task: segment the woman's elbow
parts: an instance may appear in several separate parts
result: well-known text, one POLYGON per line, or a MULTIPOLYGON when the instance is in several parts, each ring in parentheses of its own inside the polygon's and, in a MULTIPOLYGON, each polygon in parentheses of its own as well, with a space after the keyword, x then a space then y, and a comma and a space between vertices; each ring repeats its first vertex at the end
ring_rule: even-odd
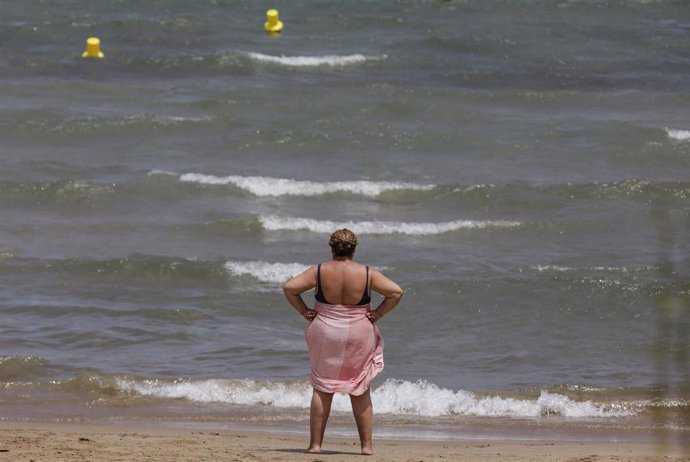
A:
POLYGON ((286 296, 296 296, 300 295, 303 291, 301 288, 292 281, 287 281, 283 286, 283 291, 286 296))

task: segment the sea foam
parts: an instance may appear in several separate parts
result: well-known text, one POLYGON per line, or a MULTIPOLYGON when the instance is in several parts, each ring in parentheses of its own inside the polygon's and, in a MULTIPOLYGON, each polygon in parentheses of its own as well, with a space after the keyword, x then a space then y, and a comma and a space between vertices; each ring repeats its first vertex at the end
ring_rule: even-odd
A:
POLYGON ((309 266, 299 263, 273 263, 261 261, 227 261, 224 266, 230 273, 238 276, 249 275, 257 279, 262 282, 281 284, 307 269, 309 266))
POLYGON ((210 185, 233 185, 259 197, 296 196, 314 196, 340 192, 346 192, 371 197, 375 197, 386 191, 409 190, 429 191, 436 186, 402 182, 368 181, 364 180, 354 181, 318 182, 260 176, 240 176, 236 175, 224 176, 217 176, 194 173, 188 173, 180 176, 180 181, 210 185))
POLYGON ((499 220, 495 221, 487 220, 459 220, 436 223, 414 222, 367 221, 357 222, 352 221, 341 222, 294 217, 285 217, 273 215, 261 215, 259 219, 263 228, 270 231, 291 230, 306 230, 318 233, 331 233, 334 229, 347 228, 358 234, 391 234, 396 233, 410 235, 435 235, 463 229, 471 229, 495 227, 499 228, 520 226, 521 222, 499 220))
MULTIPOLYGON (((576 401, 564 395, 542 391, 536 399, 505 398, 498 396, 481 397, 464 390, 455 391, 424 381, 413 382, 389 378, 372 392, 372 401, 377 413, 396 415, 411 415, 433 417, 451 415, 522 418, 555 415, 572 418, 617 417, 631 415, 631 411, 609 410, 590 401, 576 401)), ((115 385, 122 391, 150 397, 184 399, 196 402, 272 406, 278 408, 309 408, 312 388, 306 382, 260 382, 252 380, 224 380, 220 379, 163 381, 159 380, 138 380, 118 378, 115 385)), ((336 394, 332 407, 336 411, 348 412, 351 406, 346 394, 336 394)))
POLYGON ((519 399, 496 396, 480 397, 470 392, 462 390, 455 391, 424 381, 413 382, 389 379, 373 393, 378 413, 405 414, 429 416, 456 415, 466 415, 486 417, 536 417, 548 415, 558 415, 566 417, 597 417, 612 416, 615 415, 590 401, 578 402, 563 395, 542 391, 537 399, 519 399))
POLYGON ((669 128, 664 128, 669 138, 678 141, 690 141, 690 130, 673 129, 669 128))
POLYGON ((359 64, 371 60, 376 60, 385 59, 386 55, 378 56, 366 56, 362 54, 340 55, 308 56, 278 56, 270 55, 254 52, 249 52, 248 56, 256 61, 273 63, 293 67, 302 67, 331 66, 343 66, 359 64))
POLYGON ((177 380, 171 382, 159 380, 146 380, 116 379, 116 386, 122 391, 150 397, 184 399, 196 402, 209 403, 216 402, 230 404, 255 405, 268 405, 280 408, 301 407, 308 406, 310 398, 310 387, 304 383, 298 384, 257 382, 252 380, 234 380, 212 379, 195 381, 177 380))

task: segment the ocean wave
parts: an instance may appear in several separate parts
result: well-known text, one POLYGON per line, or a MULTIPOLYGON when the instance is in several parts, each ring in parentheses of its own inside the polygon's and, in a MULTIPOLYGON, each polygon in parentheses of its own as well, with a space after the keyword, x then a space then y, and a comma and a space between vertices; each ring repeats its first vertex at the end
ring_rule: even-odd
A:
POLYGON ((570 289, 574 289, 578 287, 587 288, 598 293, 605 292, 615 292, 627 296, 631 294, 638 294, 645 293, 651 296, 662 291, 682 291, 682 289, 672 284, 668 285, 658 283, 659 266, 628 267, 622 266, 586 266, 578 267, 559 265, 537 265, 530 267, 530 270, 547 275, 559 280, 566 281, 570 289))
POLYGON ((182 174, 160 170, 151 170, 149 176, 168 176, 186 183, 214 186, 225 186, 230 185, 260 197, 299 196, 314 196, 341 193, 345 193, 377 198, 377 200, 399 202, 438 200, 464 201, 475 206, 487 204, 510 206, 515 203, 523 207, 526 202, 542 207, 550 200, 553 205, 560 207, 563 199, 632 199, 646 202, 659 199, 687 199, 690 195, 690 182, 655 182, 639 179, 629 179, 609 182, 569 183, 539 185, 519 183, 515 184, 428 184, 400 181, 378 181, 364 180, 321 182, 264 176, 246 176, 236 175, 218 176, 192 172, 182 174), (396 192, 392 195, 385 195, 390 192, 396 192))
POLYGON ((246 54, 251 58, 257 61, 277 64, 292 67, 308 67, 327 66, 336 67, 360 64, 372 60, 378 60, 385 59, 386 55, 376 56, 366 56, 362 54, 340 55, 308 56, 278 56, 270 55, 254 52, 250 52, 246 54))
POLYGON ((41 205, 52 204, 92 203, 114 194, 115 188, 111 185, 101 184, 81 179, 71 179, 42 182, 30 182, 0 181, 0 202, 4 199, 17 200, 27 200, 41 205))
POLYGON ((100 130, 106 128, 117 128, 135 126, 163 127, 176 126, 182 124, 192 124, 213 122, 213 118, 209 116, 189 116, 167 115, 144 113, 140 113, 107 118, 91 118, 70 120, 65 125, 56 127, 56 130, 70 132, 92 130, 100 130))
POLYGON ((226 270, 220 262, 202 260, 193 258, 180 258, 141 254, 135 254, 120 258, 98 260, 86 259, 36 259, 16 260, 15 263, 23 268, 22 271, 29 271, 36 274, 57 272, 75 277, 86 277, 96 275, 107 275, 138 280, 144 279, 153 280, 177 280, 181 279, 196 280, 211 280, 216 278, 220 280, 227 278, 226 270))
POLYGON ((651 266, 630 267, 620 266, 588 266, 578 267, 558 265, 536 265, 531 267, 531 269, 541 273, 548 272, 553 272, 568 273, 572 272, 593 273, 593 272, 600 273, 629 274, 636 274, 648 272, 658 272, 660 267, 651 265, 651 266))
POLYGON ((664 128, 669 138, 678 141, 690 141, 690 130, 675 129, 669 128, 664 128))
POLYGON ((218 403, 249 405, 268 405, 276 407, 304 407, 308 405, 312 388, 305 382, 298 383, 266 382, 260 382, 252 380, 226 380, 222 379, 194 380, 181 380, 168 381, 155 379, 151 380, 140 380, 117 378, 115 382, 118 390, 147 397, 185 399, 195 402, 208 403, 218 403))
POLYGON ((6 383, 16 381, 28 380, 44 373, 48 366, 48 362, 42 358, 30 356, 0 356, 0 383, 6 383))
MULTIPOLYGON (((481 397, 464 390, 453 391, 425 381, 412 382, 403 380, 389 379, 372 391, 373 407, 383 414, 433 417, 453 415, 524 418, 554 415, 573 418, 618 417, 632 415, 633 411, 621 409, 609 409, 605 406, 588 401, 576 401, 564 395, 542 391, 536 399, 520 399, 495 396, 481 397)), ((264 405, 279 408, 308 408, 310 402, 312 389, 307 382, 262 382, 251 380, 223 380, 219 379, 197 380, 142 380, 118 378, 115 385, 120 391, 148 397, 188 400, 203 403, 220 403, 246 405, 264 405)), ((332 406, 335 411, 348 412, 351 405, 345 394, 336 394, 332 406)))
POLYGON ((436 235, 464 229, 507 228, 522 226, 522 222, 499 220, 459 220, 438 223, 370 221, 356 222, 351 221, 345 222, 340 222, 324 220, 317 220, 306 218, 284 217, 273 215, 260 215, 259 220, 264 229, 271 231, 296 230, 306 230, 318 233, 331 233, 334 229, 347 228, 358 234, 392 234, 396 233, 410 235, 436 235))
POLYGON ((377 196, 386 191, 411 190, 427 191, 432 189, 436 186, 401 182, 353 181, 320 182, 295 180, 291 179, 259 176, 244 176, 232 175, 223 177, 196 173, 189 173, 180 175, 179 180, 183 182, 196 183, 207 185, 233 185, 260 197, 293 196, 313 196, 341 192, 347 192, 372 197, 377 196))
POLYGON ((602 266, 596 267, 586 267, 580 268, 556 265, 537 265, 532 268, 540 272, 563 272, 586 271, 609 272, 615 272, 628 273, 630 269, 623 267, 606 267, 602 266))
POLYGON ((542 391, 537 399, 522 399, 493 396, 482 397, 468 391, 461 390, 455 391, 424 381, 411 382, 402 380, 388 379, 382 386, 377 388, 373 395, 378 412, 386 413, 431 416, 454 415, 465 415, 485 417, 513 417, 518 418, 554 415, 577 418, 590 417, 620 417, 630 415, 629 411, 616 410, 612 411, 590 401, 576 401, 564 395, 542 391))
POLYGON ((507 204, 512 203, 524 205, 525 201, 535 201, 540 206, 550 199, 555 206, 560 206, 562 199, 572 200, 603 199, 607 200, 630 199, 647 203, 654 200, 686 200, 690 195, 690 182, 685 181, 667 182, 656 182, 640 179, 628 179, 619 181, 582 183, 565 183, 545 185, 529 185, 517 184, 495 185, 459 188, 454 189, 454 193, 461 193, 461 197, 471 196, 474 201, 487 201, 491 203, 501 202, 507 204))
POLYGON ((238 276, 249 275, 257 279, 262 282, 278 284, 281 284, 307 269, 310 266, 299 263, 272 263, 261 261, 229 261, 225 263, 225 267, 230 273, 238 276))
POLYGON ((134 128, 143 132, 153 130, 192 124, 192 125, 213 123, 214 119, 209 116, 190 116, 143 113, 97 117, 71 118, 64 118, 49 114, 38 114, 34 111, 18 111, 15 117, 4 123, 0 122, 0 126, 12 130, 18 129, 30 132, 49 133, 56 133, 66 135, 97 133, 102 136, 106 132, 134 128))
POLYGON ((687 199, 690 195, 690 182, 685 181, 663 182, 632 178, 623 180, 604 182, 576 183, 560 183, 539 185, 518 183, 514 184, 489 184, 442 186, 437 186, 437 190, 440 196, 449 187, 454 197, 471 200, 478 203, 484 202, 489 203, 515 204, 524 205, 532 202, 540 207, 550 199, 555 206, 560 206, 563 199, 571 200, 600 199, 631 199, 647 202, 660 199, 687 199))

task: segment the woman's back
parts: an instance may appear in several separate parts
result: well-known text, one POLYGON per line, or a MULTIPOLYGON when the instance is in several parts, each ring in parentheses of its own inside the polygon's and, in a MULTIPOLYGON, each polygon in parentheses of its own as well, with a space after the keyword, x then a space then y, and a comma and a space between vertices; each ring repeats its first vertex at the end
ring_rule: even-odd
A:
POLYGON ((317 299, 323 303, 349 305, 364 305, 369 303, 370 299, 369 295, 370 277, 368 267, 350 260, 341 261, 337 260, 332 260, 324 263, 318 266, 317 275, 317 299))

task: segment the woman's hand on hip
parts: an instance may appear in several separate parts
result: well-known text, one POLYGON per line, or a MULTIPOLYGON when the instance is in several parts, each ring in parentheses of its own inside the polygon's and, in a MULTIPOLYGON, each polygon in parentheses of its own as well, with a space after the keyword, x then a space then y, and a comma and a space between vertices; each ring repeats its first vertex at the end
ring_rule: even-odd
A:
POLYGON ((369 310, 366 315, 369 320, 373 323, 374 323, 380 319, 381 315, 379 311, 377 310, 369 310))
POLYGON ((314 319, 317 315, 317 311, 315 310, 307 309, 302 316, 310 322, 314 320, 314 319))

